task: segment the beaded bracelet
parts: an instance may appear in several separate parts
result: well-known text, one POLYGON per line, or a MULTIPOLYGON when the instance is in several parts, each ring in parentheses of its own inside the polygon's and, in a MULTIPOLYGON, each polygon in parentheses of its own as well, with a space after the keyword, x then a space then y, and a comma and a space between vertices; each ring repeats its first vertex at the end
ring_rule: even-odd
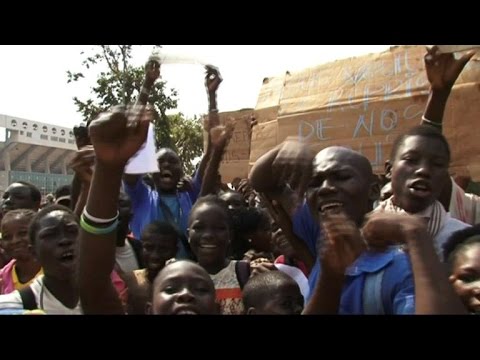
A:
POLYGON ((110 219, 103 219, 95 217, 91 215, 87 212, 86 207, 85 207, 83 211, 83 214, 85 218, 91 222, 99 224, 108 224, 113 222, 118 219, 119 215, 119 214, 118 210, 116 216, 110 219))
POLYGON ((442 124, 440 123, 429 120, 422 116, 422 122, 440 129, 442 128, 442 124))
POLYGON ((104 228, 96 227, 91 225, 86 222, 83 213, 80 219, 80 227, 85 231, 91 234, 96 235, 105 235, 113 232, 116 230, 119 223, 118 218, 115 222, 109 226, 104 228))

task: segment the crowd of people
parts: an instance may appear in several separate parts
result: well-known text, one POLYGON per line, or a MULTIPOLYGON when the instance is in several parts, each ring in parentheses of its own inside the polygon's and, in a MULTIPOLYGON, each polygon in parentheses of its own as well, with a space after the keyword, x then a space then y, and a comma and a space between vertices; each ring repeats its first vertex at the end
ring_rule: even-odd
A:
POLYGON ((480 197, 465 191, 466 186, 449 175, 450 147, 442 131, 443 113, 455 81, 474 54, 470 52, 457 58, 452 54, 442 54, 433 46, 425 56, 425 67, 430 85, 430 93, 421 123, 395 138, 383 176, 375 175, 367 158, 351 149, 339 146, 326 147, 315 155, 308 145, 294 139, 287 140, 258 158, 247 179, 237 179, 230 184, 223 184, 218 173, 222 157, 234 131, 235 122, 220 123, 215 95, 222 81, 218 68, 206 66, 205 82, 209 106, 205 129, 208 135, 206 150, 194 174, 183 174, 181 159, 172 149, 160 148, 157 154, 159 172, 151 174, 124 174, 124 167, 145 141, 154 112, 148 103, 150 90, 160 74, 160 64, 154 61, 147 62, 145 79, 136 104, 115 107, 87 122, 87 131, 75 131, 78 150, 70 165, 75 174, 71 185, 57 189, 56 194, 42 203, 40 191, 33 185, 25 182, 10 183, 1 200, 0 314, 187 314, 231 315, 370 314, 474 314, 480 312, 480 197))

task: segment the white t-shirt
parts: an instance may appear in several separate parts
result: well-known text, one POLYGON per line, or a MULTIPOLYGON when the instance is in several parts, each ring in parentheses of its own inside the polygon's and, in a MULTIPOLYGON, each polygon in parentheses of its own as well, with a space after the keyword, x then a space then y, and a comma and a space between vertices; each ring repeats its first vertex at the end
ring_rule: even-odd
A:
MULTIPOLYGON (((34 280, 30 287, 34 293, 38 309, 43 310, 46 314, 61 315, 79 315, 83 314, 79 301, 75 308, 71 309, 62 304, 44 285, 43 280, 45 276, 41 275, 34 280)), ((0 310, 11 309, 23 309, 23 303, 19 291, 14 291, 14 292, 0 296, 0 310)))
POLYGON ((125 245, 121 247, 116 246, 116 254, 115 258, 116 262, 122 271, 126 273, 132 272, 140 268, 133 249, 131 245, 128 240, 125 240, 125 245))

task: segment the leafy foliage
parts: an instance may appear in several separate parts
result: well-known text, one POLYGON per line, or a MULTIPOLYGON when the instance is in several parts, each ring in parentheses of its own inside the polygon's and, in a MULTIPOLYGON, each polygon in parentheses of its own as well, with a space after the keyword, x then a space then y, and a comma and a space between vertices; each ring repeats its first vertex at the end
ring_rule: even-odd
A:
MULTIPOLYGON (((82 100, 77 97, 72 98, 85 122, 91 120, 100 113, 116 105, 135 103, 141 89, 146 70, 142 67, 136 67, 131 64, 133 45, 99 45, 93 55, 87 55, 83 52, 80 54, 85 56, 82 65, 85 70, 101 69, 95 84, 91 89, 92 93, 92 98, 82 100)), ((166 83, 162 81, 157 81, 151 91, 148 102, 154 108, 154 115, 155 135, 157 148, 162 147, 169 147, 175 150, 183 161, 185 173, 190 174, 193 169, 192 161, 202 154, 202 128, 198 119, 187 119, 181 114, 167 116, 166 111, 177 108, 177 93, 174 89, 170 89, 171 95, 165 95, 166 83)), ((80 81, 86 77, 83 72, 77 72, 67 71, 67 83, 80 81)))

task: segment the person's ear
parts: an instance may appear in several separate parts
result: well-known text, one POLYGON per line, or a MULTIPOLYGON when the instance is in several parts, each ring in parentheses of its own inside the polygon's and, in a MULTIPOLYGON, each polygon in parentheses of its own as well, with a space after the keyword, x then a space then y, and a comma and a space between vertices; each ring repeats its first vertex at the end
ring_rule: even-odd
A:
POLYGON ((391 180, 391 179, 392 173, 391 175, 392 169, 392 164, 390 160, 386 160, 385 163, 385 176, 390 182, 391 180))
POLYGON ((257 313, 255 308, 254 307, 250 307, 250 309, 249 307, 246 313, 248 315, 256 315, 256 313, 257 313))
POLYGON ((146 315, 150 315, 154 314, 152 312, 152 303, 153 302, 147 301, 145 305, 145 313, 146 315))

